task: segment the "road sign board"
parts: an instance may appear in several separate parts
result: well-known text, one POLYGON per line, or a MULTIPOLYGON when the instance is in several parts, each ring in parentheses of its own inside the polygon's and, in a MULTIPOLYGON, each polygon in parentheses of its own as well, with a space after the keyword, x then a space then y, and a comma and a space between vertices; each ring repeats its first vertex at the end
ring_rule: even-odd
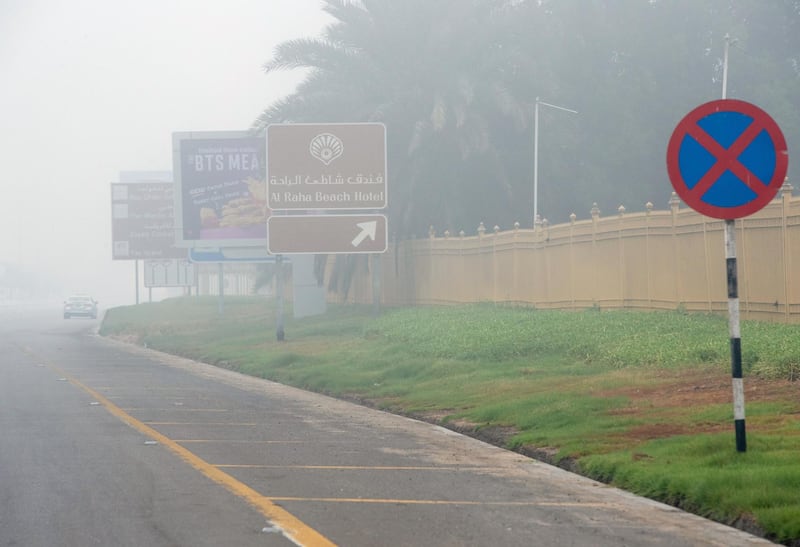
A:
POLYGON ((268 220, 268 249, 271 254, 323 254, 381 253, 386 251, 388 246, 387 223, 386 216, 378 214, 365 215, 301 215, 271 216, 268 220))
POLYGON ((275 257, 268 254, 266 249, 262 247, 224 247, 222 248, 193 248, 189 249, 189 261, 197 263, 268 263, 275 262, 275 257))
POLYGON ((749 215, 759 210, 772 200, 783 183, 788 166, 788 152, 784 137, 776 122, 759 107, 743 101, 731 99, 722 99, 709 102, 695 108, 680 121, 670 139, 667 150, 667 169, 672 184, 677 194, 691 207, 701 213, 715 218, 731 220, 749 215))
POLYGON ((190 262, 185 259, 161 259, 163 260, 148 259, 144 260, 144 286, 147 288, 158 287, 180 287, 195 286, 197 277, 195 266, 190 262))
POLYGON ((174 184, 170 182, 141 181, 126 183, 111 183, 112 239, 112 260, 129 260, 175 258, 186 258, 186 250, 174 246, 175 240, 175 217, 173 211, 173 202, 174 184))
POLYGON ((271 210, 375 210, 387 207, 386 130, 382 123, 301 124, 272 124, 267 127, 267 204, 271 210))

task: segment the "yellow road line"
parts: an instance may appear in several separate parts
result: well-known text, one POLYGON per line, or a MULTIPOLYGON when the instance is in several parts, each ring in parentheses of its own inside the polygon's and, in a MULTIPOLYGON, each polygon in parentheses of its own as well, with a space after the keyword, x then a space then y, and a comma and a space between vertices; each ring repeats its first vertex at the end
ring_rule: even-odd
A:
POLYGON ((344 466, 322 465, 273 465, 251 464, 213 464, 217 467, 222 468, 240 468, 289 469, 312 470, 357 470, 382 471, 477 471, 490 469, 485 467, 455 467, 433 466, 344 466))
POLYGON ((261 424, 255 423, 229 422, 188 422, 166 421, 145 421, 141 423, 149 425, 175 425, 198 426, 237 426, 250 427, 259 425, 261 424))
MULTIPOLYGON (((262 494, 203 460, 168 437, 128 414, 98 392, 76 379, 71 377, 58 367, 51 363, 47 366, 75 385, 88 393, 104 406, 109 412, 141 433, 160 443, 207 477, 246 501, 279 528, 287 538, 299 545, 310 547, 322 547, 335 546, 334 543, 262 494)), ((28 350, 29 355, 39 358, 32 351, 28 350)))
MULTIPOLYGON (((147 390, 151 392, 160 391, 172 391, 198 393, 207 393, 209 389, 177 386, 150 386, 147 390)), ((108 389, 119 392, 123 392, 128 389, 130 389, 129 386, 109 386, 108 389)), ((150 395, 144 394, 141 398, 148 398, 163 397, 166 395, 150 395)))
POLYGON ((306 444, 311 441, 297 440, 229 440, 221 439, 217 440, 211 439, 172 439, 176 442, 186 444, 213 443, 219 443, 232 444, 236 443, 245 444, 306 444))
POLYGON ((230 412, 228 409, 215 409, 193 408, 189 408, 181 406, 172 406, 174 407, 160 408, 129 407, 122 408, 125 412, 144 411, 177 412, 197 412, 220 413, 230 412))
POLYGON ((570 502, 500 501, 437 500, 391 499, 357 498, 325 498, 303 497, 271 497, 271 501, 286 502, 312 502, 335 503, 376 504, 398 504, 421 505, 452 505, 475 506, 498 506, 521 507, 535 506, 548 507, 612 507, 613 504, 597 502, 570 502))

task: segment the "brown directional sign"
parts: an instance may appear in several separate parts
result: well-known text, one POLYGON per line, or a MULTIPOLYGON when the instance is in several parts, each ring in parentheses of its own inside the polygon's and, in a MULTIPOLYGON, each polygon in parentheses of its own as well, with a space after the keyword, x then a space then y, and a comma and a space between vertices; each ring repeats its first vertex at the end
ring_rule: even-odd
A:
POLYGON ((306 215, 272 216, 268 219, 268 249, 270 254, 323 254, 381 253, 386 251, 388 246, 387 227, 387 218, 383 215, 306 215))
POLYGON ((386 208, 387 204, 386 135, 385 125, 378 123, 343 123, 339 124, 272 124, 267 127, 267 195, 268 207, 273 210, 373 210, 386 208))

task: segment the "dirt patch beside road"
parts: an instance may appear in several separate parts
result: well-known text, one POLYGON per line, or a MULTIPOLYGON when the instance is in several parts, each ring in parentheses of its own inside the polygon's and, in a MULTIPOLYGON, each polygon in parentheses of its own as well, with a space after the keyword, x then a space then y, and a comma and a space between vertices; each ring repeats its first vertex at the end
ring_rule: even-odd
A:
MULTIPOLYGON (((641 442, 680 435, 691 435, 732 431, 732 421, 684 422, 679 418, 699 409, 716 405, 732 404, 733 400, 731 378, 725 378, 719 370, 706 367, 698 370, 658 371, 654 378, 617 388, 591 392, 594 397, 623 397, 629 400, 629 405, 608 412, 612 414, 633 418, 640 417, 648 424, 632 427, 620 436, 627 445, 634 446, 641 442)), ((746 404, 795 401, 795 410, 776 415, 749 419, 748 430, 757 431, 759 424, 769 420, 773 425, 777 421, 795 421, 800 418, 800 382, 794 382, 751 377, 744 380, 746 404)), ((474 423, 462 418, 455 420, 447 418, 456 411, 437 410, 412 415, 418 419, 440 425, 498 446, 508 447, 511 439, 520 432, 515 428, 474 423)), ((557 448, 549 447, 521 446, 516 451, 575 472, 579 468, 573 459, 565 458, 556 462, 557 448)))

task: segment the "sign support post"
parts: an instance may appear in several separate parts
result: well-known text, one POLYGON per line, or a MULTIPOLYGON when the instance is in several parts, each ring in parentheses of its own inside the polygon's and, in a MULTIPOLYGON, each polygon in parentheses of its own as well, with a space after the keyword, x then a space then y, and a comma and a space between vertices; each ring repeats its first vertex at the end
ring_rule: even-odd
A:
POLYGON ((135 303, 137 306, 140 302, 139 295, 139 263, 138 259, 134 260, 135 270, 135 303))
MULTIPOLYGON (((728 310, 733 398, 735 440, 737 452, 746 452, 746 445, 745 406, 742 367, 741 338, 740 331, 740 312, 738 290, 738 271, 736 251, 735 219, 726 219, 724 241, 726 253, 726 263, 728 298, 728 310)), ((725 38, 723 65, 722 99, 727 99, 728 60, 731 41, 730 36, 726 33, 725 38)))
POLYGON ((283 259, 282 255, 277 255, 276 258, 276 337, 277 341, 284 341, 285 337, 284 324, 284 290, 283 267, 283 259))
POLYGON ((745 408, 742 363, 735 228, 735 220, 755 213, 772 201, 783 183, 788 166, 788 151, 785 139, 776 122, 765 112, 753 104, 726 98, 728 54, 731 38, 725 35, 722 99, 703 104, 695 108, 680 121, 669 141, 667 152, 667 168, 670 180, 677 194, 694 210, 707 216, 724 220, 724 239, 726 262, 729 330, 734 419, 737 452, 746 452, 745 408))
POLYGON ((222 315, 224 311, 224 266, 221 261, 218 265, 218 314, 222 315))
POLYGON ((381 313, 381 254, 371 254, 370 256, 372 269, 372 289, 373 311, 374 316, 378 317, 381 313))
POLYGON ((742 360, 740 326, 740 313, 738 291, 738 281, 735 230, 735 220, 731 219, 725 221, 725 236, 726 262, 728 297, 728 307, 732 378, 736 448, 737 452, 746 452, 745 402, 742 369, 742 360))

